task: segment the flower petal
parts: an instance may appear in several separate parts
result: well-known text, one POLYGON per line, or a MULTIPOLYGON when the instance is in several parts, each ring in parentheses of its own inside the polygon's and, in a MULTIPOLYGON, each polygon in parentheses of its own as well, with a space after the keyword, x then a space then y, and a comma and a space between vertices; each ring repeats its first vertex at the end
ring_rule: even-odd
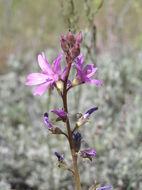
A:
POLYGON ((80 70, 82 70, 84 62, 84 56, 82 54, 78 56, 75 61, 76 63, 76 68, 80 70))
POLYGON ((61 64, 60 63, 62 56, 60 53, 57 58, 53 61, 53 69, 55 73, 60 74, 61 74, 61 64))
POLYGON ((89 156, 95 156, 96 155, 96 151, 94 149, 91 149, 83 151, 89 156))
POLYGON ((44 121, 48 129, 49 129, 53 128, 53 126, 49 121, 48 117, 48 113, 44 113, 44 121))
POLYGON ((90 109, 84 114, 89 114, 89 115, 93 113, 94 111, 98 110, 98 107, 94 107, 90 109))
POLYGON ((93 149, 89 149, 87 150, 83 150, 79 151, 79 154, 81 157, 90 159, 92 162, 92 158, 96 155, 96 151, 93 149))
POLYGON ((55 152, 55 154, 58 159, 58 161, 63 162, 64 160, 64 158, 57 152, 55 152))
POLYGON ((51 110, 51 112, 52 112, 58 116, 62 118, 66 118, 66 112, 62 109, 57 109, 55 110, 51 110))
POLYGON ((99 68, 94 68, 94 65, 92 64, 87 64, 83 71, 84 75, 85 75, 89 78, 95 74, 98 69, 99 68))
POLYGON ((68 64, 64 69, 61 75, 61 79, 64 80, 65 80, 66 75, 68 67, 68 64))
POLYGON ((87 83, 96 84, 98 86, 104 86, 104 84, 100 81, 96 79, 90 79, 86 81, 87 83))
POLYGON ((70 80, 68 80, 67 83, 67 88, 71 87, 72 84, 70 80))
POLYGON ((47 60, 46 60, 44 52, 42 52, 42 55, 38 55, 38 62, 40 67, 43 72, 50 75, 51 74, 53 74, 52 68, 51 67, 47 60))
POLYGON ((28 86, 36 85, 44 83, 49 80, 50 80, 51 77, 48 76, 44 74, 40 73, 32 73, 27 76, 27 80, 28 80, 25 84, 28 86))
POLYGON ((37 95, 37 94, 41 96, 45 91, 48 86, 51 82, 49 81, 39 86, 34 89, 34 96, 37 95))

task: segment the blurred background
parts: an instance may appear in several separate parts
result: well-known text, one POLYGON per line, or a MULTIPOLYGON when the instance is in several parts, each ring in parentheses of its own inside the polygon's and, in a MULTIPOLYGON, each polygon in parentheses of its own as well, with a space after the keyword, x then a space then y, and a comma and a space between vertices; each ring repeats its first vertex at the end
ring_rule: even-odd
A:
POLYGON ((81 181, 83 190, 88 189, 95 181, 104 185, 112 185, 115 190, 142 190, 142 0, 118 0, 80 0, 76 1, 70 0, 0 0, 0 190, 70 190, 74 189, 74 180, 71 174, 57 167, 56 159, 53 152, 57 151, 64 155, 66 160, 72 165, 69 148, 65 143, 65 138, 61 136, 57 137, 51 134, 46 128, 43 121, 43 113, 47 111, 51 119, 54 119, 50 110, 61 106, 60 98, 57 98, 57 93, 48 91, 41 97, 37 96, 33 98, 33 89, 24 85, 28 73, 40 71, 37 62, 37 55, 45 50, 47 58, 51 63, 61 50, 60 45, 60 35, 67 32, 70 27, 76 33, 81 30, 84 38, 81 49, 87 63, 92 63, 99 68, 96 78, 100 79, 104 84, 104 88, 88 85, 86 85, 74 88, 69 94, 69 109, 71 113, 79 112, 83 113, 94 105, 99 107, 99 111, 93 115, 88 123, 80 129, 84 140, 88 145, 96 150, 97 154, 96 158, 91 162, 79 160, 79 166, 81 177, 81 181))

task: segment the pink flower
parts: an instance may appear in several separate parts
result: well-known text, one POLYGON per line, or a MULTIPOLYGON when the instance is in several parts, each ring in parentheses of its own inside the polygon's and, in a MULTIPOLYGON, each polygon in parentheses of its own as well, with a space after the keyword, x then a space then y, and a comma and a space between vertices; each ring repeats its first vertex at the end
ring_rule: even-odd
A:
POLYGON ((94 65, 95 64, 88 64, 84 67, 83 68, 84 63, 84 59, 83 55, 79 55, 76 60, 76 67, 77 71, 75 79, 74 79, 72 84, 73 86, 76 85, 83 83, 97 84, 95 85, 100 86, 98 85, 103 86, 103 83, 96 79, 93 79, 92 77, 96 72, 98 69, 99 68, 95 68, 94 65))
POLYGON ((66 75, 67 68, 66 66, 63 72, 61 72, 61 65, 60 63, 62 56, 60 53, 58 56, 53 62, 53 67, 50 65, 46 59, 44 52, 43 51, 41 55, 38 55, 38 63, 42 71, 42 73, 32 73, 27 76, 27 80, 26 85, 29 86, 37 85, 39 86, 34 89, 34 95, 38 95, 37 94, 41 96, 44 93, 48 86, 53 90, 55 85, 57 84, 55 83, 61 79, 64 80, 66 75))

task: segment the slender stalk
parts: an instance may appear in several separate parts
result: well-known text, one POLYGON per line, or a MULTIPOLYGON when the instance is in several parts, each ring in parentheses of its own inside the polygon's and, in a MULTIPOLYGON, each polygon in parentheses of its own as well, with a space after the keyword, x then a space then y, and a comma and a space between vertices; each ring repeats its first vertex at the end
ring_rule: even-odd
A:
MULTIPOLYGON (((77 188, 77 190, 81 190, 81 188, 79 176, 77 164, 77 156, 74 149, 74 145, 72 136, 72 132, 71 131, 69 118, 67 117, 66 121, 66 125, 68 134, 68 139, 69 143, 72 156, 74 170, 74 174, 77 188)), ((71 66, 72 62, 72 60, 68 59, 67 60, 68 64, 68 68, 66 76, 64 83, 64 86, 62 98, 63 102, 64 110, 67 114, 68 113, 67 98, 67 82, 70 71, 71 66)))
MULTIPOLYGON (((72 156, 74 169, 74 173, 77 187, 78 190, 81 190, 81 186, 80 183, 78 170, 77 165, 77 157, 75 153, 73 141, 72 136, 72 131, 71 133, 69 118, 67 118, 66 123, 67 130, 68 134, 68 139, 69 143, 72 156)), ((65 94, 65 96, 63 96, 63 100, 64 108, 66 112, 68 111, 67 106, 67 94, 65 94)))

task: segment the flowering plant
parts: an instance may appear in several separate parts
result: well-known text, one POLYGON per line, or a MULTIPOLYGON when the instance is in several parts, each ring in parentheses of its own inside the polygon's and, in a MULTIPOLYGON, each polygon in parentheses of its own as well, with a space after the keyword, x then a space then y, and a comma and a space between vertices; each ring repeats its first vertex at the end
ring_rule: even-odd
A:
MULTIPOLYGON (((58 165, 59 167, 67 170, 71 172, 74 176, 76 184, 77 189, 81 190, 81 185, 79 177, 79 173, 77 163, 78 155, 84 159, 88 159, 92 161, 96 154, 96 151, 92 148, 85 149, 81 149, 82 136, 80 132, 78 132, 78 128, 85 124, 89 119, 92 113, 99 109, 95 106, 79 116, 76 121, 76 123, 73 129, 71 127, 69 114, 68 109, 68 101, 67 97, 68 91, 72 89, 75 86, 80 85, 85 83, 88 84, 94 84, 97 86, 103 86, 102 82, 96 79, 92 78, 95 73, 96 73, 97 69, 93 64, 87 64, 84 68, 84 57, 80 53, 80 45, 82 41, 82 33, 80 32, 75 36, 70 29, 67 35, 61 35, 61 47, 65 56, 66 61, 66 65, 62 72, 61 66, 62 54, 59 54, 53 62, 53 66, 50 65, 47 60, 44 53, 38 56, 38 63, 43 73, 32 73, 28 75, 26 85, 29 86, 38 85, 34 90, 34 95, 41 95, 45 92, 48 87, 52 90, 56 88, 62 100, 63 104, 63 110, 58 108, 50 111, 55 114, 58 118, 55 120, 60 120, 65 123, 67 132, 63 131, 58 127, 53 125, 48 116, 48 113, 44 113, 44 121, 47 128, 51 132, 56 135, 64 135, 69 143, 70 148, 73 162, 73 170, 71 168, 60 153, 55 152, 55 156, 57 157, 58 165), (74 65, 76 69, 76 73, 72 82, 69 78, 70 72, 73 68, 74 65)), ((92 185, 89 190, 98 190, 111 189, 111 186, 106 186, 102 187, 97 184, 92 185)))

